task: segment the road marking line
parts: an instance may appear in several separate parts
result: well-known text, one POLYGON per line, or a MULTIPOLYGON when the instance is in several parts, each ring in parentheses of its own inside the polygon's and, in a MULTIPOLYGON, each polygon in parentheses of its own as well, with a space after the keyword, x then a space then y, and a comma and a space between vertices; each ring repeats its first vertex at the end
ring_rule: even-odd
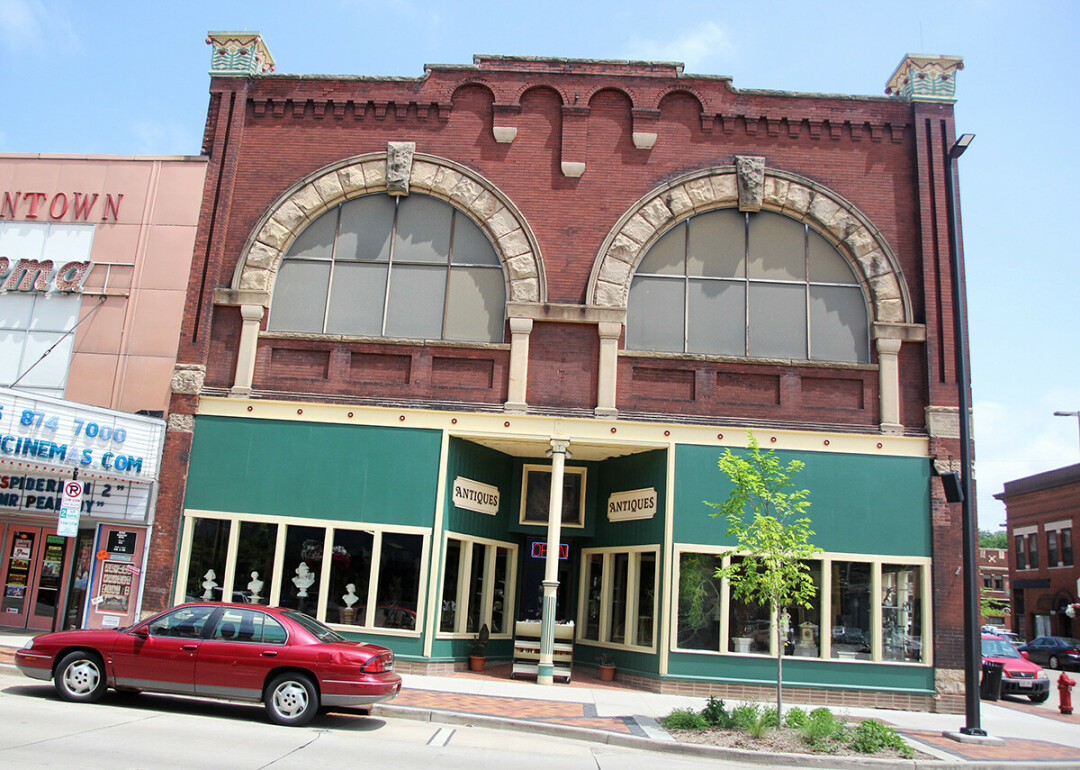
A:
POLYGON ((429 740, 426 745, 430 746, 445 747, 449 742, 456 731, 452 728, 444 727, 438 730, 429 740))

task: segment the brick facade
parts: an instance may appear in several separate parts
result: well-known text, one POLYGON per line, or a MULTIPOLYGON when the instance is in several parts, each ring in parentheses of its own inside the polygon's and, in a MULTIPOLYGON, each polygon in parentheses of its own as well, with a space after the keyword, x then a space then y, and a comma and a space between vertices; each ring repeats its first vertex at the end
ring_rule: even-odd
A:
MULTIPOLYGON (((928 418, 928 407, 954 416, 957 407, 941 150, 953 140, 952 100, 811 95, 736 89, 730 79, 686 76, 679 65, 479 56, 471 66, 431 66, 416 80, 255 74, 213 77, 204 144, 210 161, 178 360, 206 367, 204 395, 474 412, 519 411, 545 415, 612 419, 611 435, 636 421, 795 431, 844 436, 903 436, 925 441, 927 462, 947 468, 958 454, 958 438, 928 418), (625 351, 625 293, 636 262, 658 234, 695 212, 740 205, 740 157, 765 161, 758 206, 804 222, 827 238, 852 265, 867 299, 872 329, 869 362, 851 364, 625 351), (386 190, 387 143, 415 143, 413 190, 448 200, 478 223, 495 245, 508 280, 507 331, 502 342, 478 344, 267 333, 266 313, 280 256, 307 222, 343 199, 386 190), (897 375, 890 384, 878 344, 895 341, 897 375), (619 353, 605 370, 605 325, 614 326, 619 353), (529 350, 519 360, 510 329, 519 318, 529 350), (244 385, 242 359, 251 353, 251 385, 244 385), (519 397, 513 384, 520 371, 527 377, 519 397)), ((931 511, 933 656, 938 676, 962 666, 959 506, 946 504, 939 482, 932 476, 926 506, 931 511)), ((147 580, 151 596, 171 593, 191 425, 172 421, 158 511, 158 544, 147 580)), ((174 418, 198 414, 198 394, 176 393, 170 410, 174 418)), ((828 703, 869 703, 873 695, 821 695, 828 703)), ((927 694, 913 694, 888 703, 931 705, 927 694)), ((937 708, 955 709, 955 699, 939 687, 937 708)), ((736 694, 731 685, 708 684, 702 692, 736 694)))

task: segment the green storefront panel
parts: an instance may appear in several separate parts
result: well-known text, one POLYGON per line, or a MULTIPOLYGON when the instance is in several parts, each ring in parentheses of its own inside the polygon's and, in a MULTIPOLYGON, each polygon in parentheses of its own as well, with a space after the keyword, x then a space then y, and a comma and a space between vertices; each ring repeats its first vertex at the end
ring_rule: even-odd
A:
MULTIPOLYGON (((797 488, 809 489, 811 528, 816 532, 812 542, 824 551, 884 555, 927 556, 931 554, 931 528, 929 503, 930 463, 926 458, 884 457, 851 454, 777 451, 777 455, 785 464, 793 459, 802 460, 806 466, 793 477, 797 488)), ((713 511, 704 501, 724 502, 731 488, 730 480, 716 466, 723 448, 682 445, 676 448, 674 540, 681 543, 732 545, 726 538, 727 522, 722 517, 710 518, 713 511)))
MULTIPOLYGON (((932 668, 924 666, 829 662, 785 657, 783 665, 783 682, 785 687, 815 687, 905 692, 910 693, 932 693, 934 689, 934 672, 932 668)), ((776 658, 768 656, 737 656, 698 655, 690 653, 672 653, 669 659, 669 677, 685 678, 768 685, 776 685, 776 658)))
POLYGON ((195 423, 185 507, 189 509, 265 514, 344 521, 432 527, 435 506, 441 434, 432 430, 362 426, 198 416, 195 423))

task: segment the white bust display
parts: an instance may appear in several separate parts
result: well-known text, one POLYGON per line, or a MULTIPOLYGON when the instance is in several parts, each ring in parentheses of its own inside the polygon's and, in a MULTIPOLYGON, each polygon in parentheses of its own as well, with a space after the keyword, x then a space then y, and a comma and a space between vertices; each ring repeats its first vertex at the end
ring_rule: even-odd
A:
POLYGON ((251 579, 247 586, 248 589, 251 593, 251 599, 253 603, 258 603, 260 597, 260 593, 264 583, 263 581, 259 579, 259 574, 256 570, 251 573, 251 579))
POLYGON ((348 609, 352 609, 355 604, 358 600, 358 597, 355 593, 355 584, 351 583, 346 585, 346 594, 341 598, 348 609))
POLYGON ((205 590, 201 598, 205 601, 213 601, 213 589, 218 586, 216 579, 216 574, 213 569, 209 569, 205 574, 202 586, 205 590))
POLYGON ((307 590, 315 581, 315 577, 306 564, 306 562, 301 562, 296 570, 296 575, 291 579, 298 590, 297 597, 308 597, 307 590))

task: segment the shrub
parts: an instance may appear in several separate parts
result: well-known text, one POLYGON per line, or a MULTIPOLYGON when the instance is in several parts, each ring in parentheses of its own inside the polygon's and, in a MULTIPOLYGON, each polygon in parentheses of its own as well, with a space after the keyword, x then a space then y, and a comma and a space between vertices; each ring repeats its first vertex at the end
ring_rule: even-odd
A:
POLYGON ((820 707, 815 709, 808 715, 804 725, 800 728, 805 742, 809 744, 814 750, 823 751, 828 750, 830 741, 840 740, 844 737, 846 730, 843 720, 837 718, 826 708, 820 707))
POLYGON ((749 731, 750 726, 759 721, 760 716, 758 703, 744 703, 733 708, 731 713, 732 727, 741 731, 749 731))
POLYGON ((786 727, 798 729, 802 727, 806 722, 808 717, 805 711, 798 707, 793 707, 785 714, 784 723, 786 727))
POLYGON ((911 747, 906 744, 893 728, 873 719, 867 719, 858 724, 851 737, 850 744, 854 749, 862 753, 872 754, 889 747, 897 751, 905 758, 911 758, 915 755, 911 747))
POLYGON ((691 709, 675 709, 668 716, 664 717, 659 720, 664 729, 679 730, 702 730, 706 729, 710 726, 705 717, 691 709))
POLYGON ((707 721, 709 725, 722 728, 730 728, 732 725, 732 717, 727 712, 723 700, 710 696, 707 705, 701 712, 701 716, 707 721))

